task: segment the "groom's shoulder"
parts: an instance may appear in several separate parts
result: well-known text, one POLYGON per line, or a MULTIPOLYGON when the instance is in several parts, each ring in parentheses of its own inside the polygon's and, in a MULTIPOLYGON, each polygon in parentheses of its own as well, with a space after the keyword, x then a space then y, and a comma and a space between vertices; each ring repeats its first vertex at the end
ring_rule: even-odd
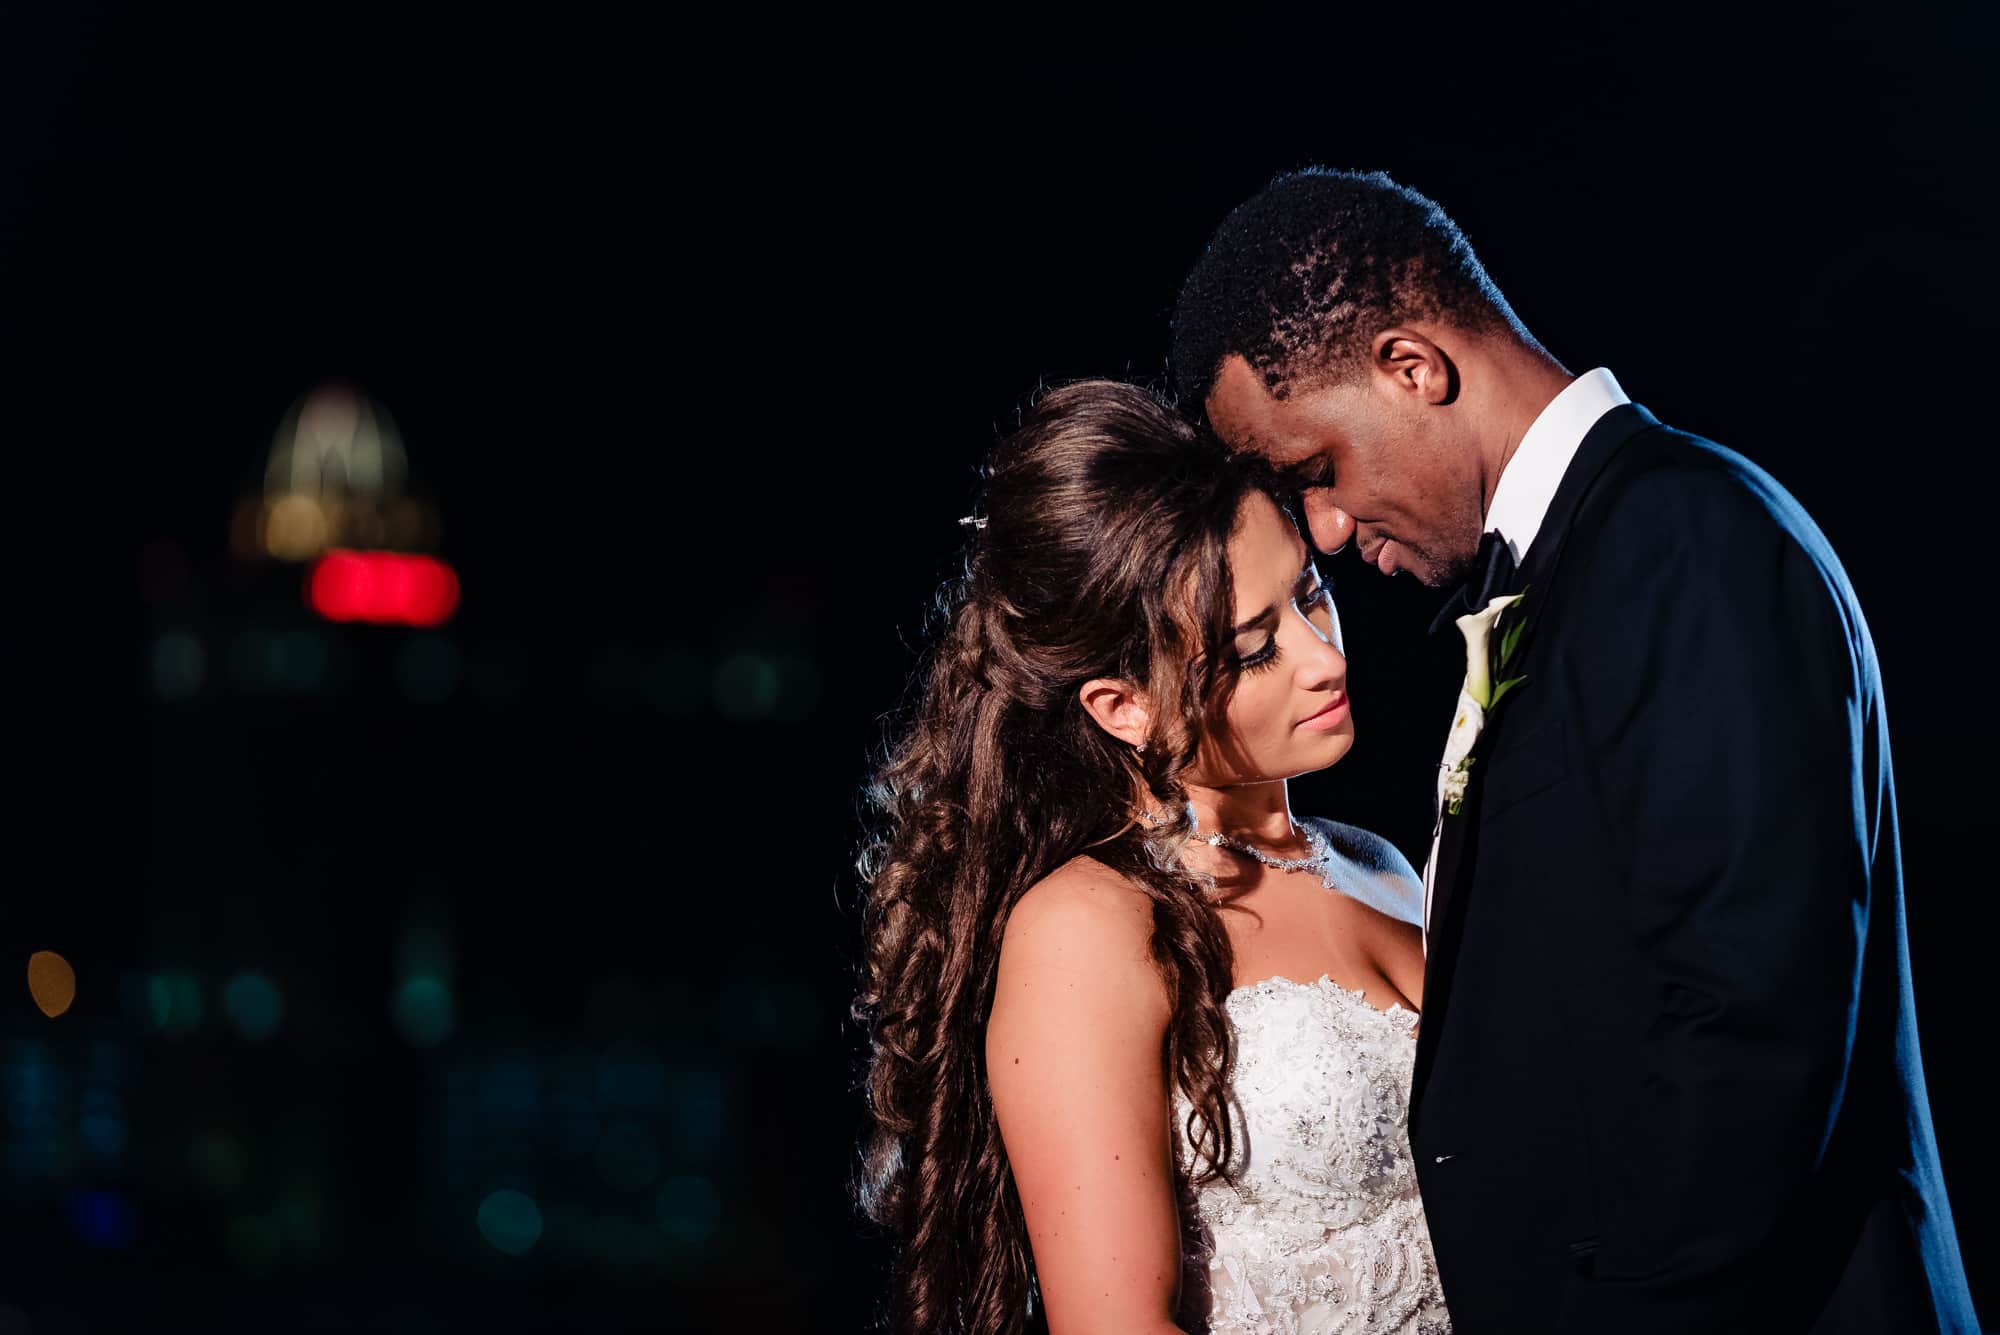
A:
MULTIPOLYGON (((1817 589, 1830 621, 1865 637, 1852 585, 1828 538, 1793 495, 1775 477, 1745 455, 1709 439, 1661 425, 1639 433, 1624 442, 1600 476, 1601 501, 1586 502, 1594 517, 1577 519, 1574 530, 1586 562, 1625 575, 1644 574, 1649 589, 1698 604, 1718 596, 1765 597, 1781 581, 1781 596, 1793 602, 1817 589)), ((1606 597, 1629 597, 1633 584, 1615 577, 1597 586, 1606 597)))
POLYGON ((1604 512, 1607 531, 1630 536, 1654 536, 1709 545, 1761 544, 1779 536, 1815 549, 1825 548, 1825 538, 1797 500, 1776 478, 1745 455, 1709 439, 1663 424, 1626 440, 1606 471, 1604 512))

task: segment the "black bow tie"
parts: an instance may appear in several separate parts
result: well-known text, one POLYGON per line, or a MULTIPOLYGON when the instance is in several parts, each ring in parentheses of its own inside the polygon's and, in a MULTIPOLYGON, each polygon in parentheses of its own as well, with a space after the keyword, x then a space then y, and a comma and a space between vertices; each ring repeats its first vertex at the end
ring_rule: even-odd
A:
POLYGON ((1431 625, 1430 634, 1438 634, 1445 628, 1454 626, 1458 617, 1483 610, 1492 599, 1502 596, 1509 590, 1516 572, 1516 564, 1511 547, 1496 529, 1483 534, 1475 558, 1475 568, 1467 581, 1454 591, 1431 625))

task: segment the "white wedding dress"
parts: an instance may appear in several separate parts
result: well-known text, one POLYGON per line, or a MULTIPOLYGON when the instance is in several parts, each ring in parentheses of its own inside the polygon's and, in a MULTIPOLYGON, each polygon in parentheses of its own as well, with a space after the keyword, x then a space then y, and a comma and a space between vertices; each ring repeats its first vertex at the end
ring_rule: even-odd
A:
MULTIPOLYGON (((1221 1179, 1183 1188, 1188 1240, 1180 1323, 1186 1330, 1214 1335, 1446 1335, 1450 1328, 1406 1136, 1417 1015, 1398 1005, 1384 1011, 1324 976, 1313 983, 1273 978, 1233 990, 1225 1003, 1237 1045, 1233 1078, 1234 1185, 1221 1179)), ((1421 903, 1385 905, 1378 888, 1342 873, 1332 886, 1406 921, 1421 915, 1421 903)), ((1192 1155, 1184 1132, 1189 1105, 1175 1098, 1175 1145, 1185 1182, 1192 1155)))

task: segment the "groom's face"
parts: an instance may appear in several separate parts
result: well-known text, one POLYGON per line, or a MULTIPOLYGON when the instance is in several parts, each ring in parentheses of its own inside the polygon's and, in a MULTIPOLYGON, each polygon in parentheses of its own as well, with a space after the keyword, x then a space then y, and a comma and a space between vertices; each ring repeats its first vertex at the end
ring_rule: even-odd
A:
POLYGON ((1386 392, 1372 377, 1313 388, 1296 388, 1284 399, 1275 397, 1243 357, 1232 355, 1224 363, 1206 404, 1211 425, 1232 449, 1256 453, 1285 472, 1298 485, 1315 546, 1328 554, 1356 541, 1363 559, 1389 575, 1406 570, 1433 587, 1455 583, 1470 565, 1482 526, 1477 483, 1462 476, 1469 453, 1439 435, 1447 423, 1405 394, 1386 392))

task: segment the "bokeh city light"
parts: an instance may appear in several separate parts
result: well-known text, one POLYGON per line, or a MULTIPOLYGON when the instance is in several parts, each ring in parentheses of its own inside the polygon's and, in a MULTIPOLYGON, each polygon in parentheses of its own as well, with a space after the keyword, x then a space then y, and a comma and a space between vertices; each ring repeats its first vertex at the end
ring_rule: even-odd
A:
POLYGON ((314 611, 331 621, 394 624, 428 628, 443 624, 456 611, 460 597, 457 572, 441 560, 429 556, 388 551, 332 550, 317 559, 307 576, 307 599, 314 611))
POLYGON ((36 1004, 46 1016, 53 1018, 67 1011, 75 1000, 77 982, 73 967, 61 955, 45 950, 30 955, 27 967, 27 976, 30 992, 36 1004))

